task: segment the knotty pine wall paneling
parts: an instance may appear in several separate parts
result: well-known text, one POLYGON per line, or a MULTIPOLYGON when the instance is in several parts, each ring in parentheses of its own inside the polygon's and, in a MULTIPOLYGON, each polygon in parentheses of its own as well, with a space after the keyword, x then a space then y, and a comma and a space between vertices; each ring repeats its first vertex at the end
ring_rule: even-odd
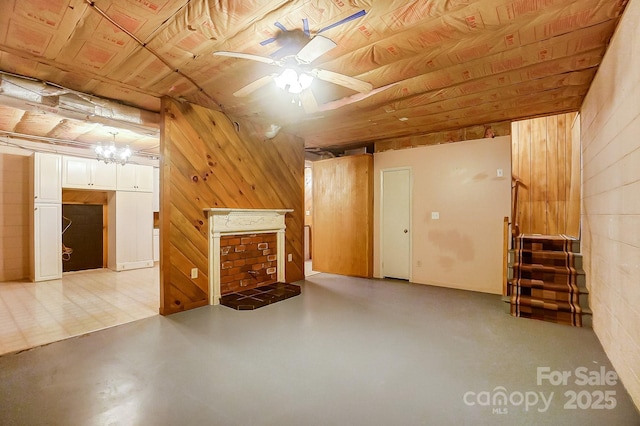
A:
POLYGON ((208 301, 208 221, 202 209, 216 207, 239 208, 291 208, 295 211, 286 215, 286 233, 285 256, 292 254, 292 262, 286 262, 286 282, 293 282, 304 278, 303 251, 304 201, 304 143, 301 139, 282 133, 270 140, 263 140, 261 130, 247 122, 235 123, 223 113, 169 98, 163 98, 161 115, 160 206, 160 282, 161 290, 160 313, 164 315, 205 305, 208 301), (198 278, 190 279, 191 268, 198 268, 198 278))
POLYGON ((580 201, 580 159, 579 138, 572 136, 576 113, 558 115, 514 122, 512 126, 512 175, 522 181, 518 191, 517 221, 521 233, 562 234, 579 237, 580 201))
POLYGON ((29 217, 30 211, 29 207, 30 195, 29 189, 30 181, 29 157, 25 155, 14 155, 0 151, 0 282, 4 281, 19 280, 28 278, 30 261, 29 248, 29 217))
POLYGON ((372 277, 373 273, 373 155, 364 154, 317 161, 313 163, 313 235, 312 239, 313 267, 315 271, 365 277, 372 277))

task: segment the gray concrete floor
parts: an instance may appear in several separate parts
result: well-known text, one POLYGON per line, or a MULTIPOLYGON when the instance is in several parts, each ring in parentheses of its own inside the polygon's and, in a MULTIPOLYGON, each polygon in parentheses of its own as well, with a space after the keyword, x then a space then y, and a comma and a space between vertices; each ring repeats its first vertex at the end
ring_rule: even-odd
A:
POLYGON ((593 331, 509 316, 504 312, 498 296, 389 281, 351 278, 319 273, 302 282, 302 295, 255 311, 237 311, 224 307, 205 307, 168 317, 153 317, 0 358, 0 425, 58 424, 63 425, 391 425, 519 425, 640 425, 640 416, 619 380, 611 379, 613 369, 593 331), (554 379, 555 372, 570 372, 566 384, 553 385, 536 371, 546 366, 554 379), (610 376, 608 385, 581 384, 583 370, 596 381, 602 370, 610 376))

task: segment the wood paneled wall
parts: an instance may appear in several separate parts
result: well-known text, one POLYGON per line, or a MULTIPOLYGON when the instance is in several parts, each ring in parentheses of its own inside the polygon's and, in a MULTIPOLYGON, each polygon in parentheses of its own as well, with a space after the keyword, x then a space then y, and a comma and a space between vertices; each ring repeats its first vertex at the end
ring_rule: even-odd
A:
POLYGON ((29 205, 30 193, 29 189, 31 180, 29 176, 29 157, 22 155, 16 155, 0 153, 0 281, 20 280, 28 277, 30 261, 29 248, 29 205))
POLYGON ((306 212, 313 212, 313 197, 312 193, 313 183, 313 176, 312 167, 308 166, 304 168, 305 190, 305 226, 312 226, 312 214, 307 215, 306 212))
POLYGON ((317 161, 313 165, 313 235, 312 239, 313 269, 316 271, 355 276, 372 277, 373 273, 373 155, 365 154, 317 161))
POLYGON ((214 207, 249 208, 291 208, 295 211, 286 215, 286 254, 292 254, 293 262, 286 262, 286 282, 293 282, 304 278, 303 255, 304 195, 304 144, 302 140, 282 133, 270 140, 262 140, 260 130, 245 122, 235 124, 223 113, 163 97, 162 106, 160 178, 161 182, 160 205, 161 270, 160 279, 161 292, 160 313, 164 315, 208 304, 208 221, 202 209, 214 207), (199 276, 195 280, 190 278, 191 268, 198 268, 199 276))
POLYGON ((580 228, 580 141, 571 136, 577 112, 514 122, 512 126, 512 175, 519 180, 517 215, 516 222, 521 233, 564 234, 579 237, 580 228))

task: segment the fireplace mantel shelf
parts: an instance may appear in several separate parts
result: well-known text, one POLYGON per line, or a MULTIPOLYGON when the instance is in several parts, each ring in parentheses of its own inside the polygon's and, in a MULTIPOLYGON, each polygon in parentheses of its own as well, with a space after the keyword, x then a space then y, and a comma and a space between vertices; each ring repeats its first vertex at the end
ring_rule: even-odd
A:
POLYGON ((225 208, 207 208, 203 210, 212 214, 223 214, 221 215, 232 213, 266 213, 271 212, 281 214, 295 211, 292 209, 247 209, 225 208))

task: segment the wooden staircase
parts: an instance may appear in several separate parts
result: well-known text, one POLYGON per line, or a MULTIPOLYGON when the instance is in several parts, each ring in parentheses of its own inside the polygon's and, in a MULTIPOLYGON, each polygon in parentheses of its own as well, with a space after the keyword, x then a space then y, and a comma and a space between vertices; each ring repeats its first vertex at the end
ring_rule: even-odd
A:
POLYGON ((588 302, 588 290, 586 289, 579 240, 562 235, 555 236, 532 234, 521 234, 515 238, 515 248, 509 251, 509 262, 507 292, 505 300, 509 302, 511 315, 582 327, 591 325, 591 313, 588 302))

